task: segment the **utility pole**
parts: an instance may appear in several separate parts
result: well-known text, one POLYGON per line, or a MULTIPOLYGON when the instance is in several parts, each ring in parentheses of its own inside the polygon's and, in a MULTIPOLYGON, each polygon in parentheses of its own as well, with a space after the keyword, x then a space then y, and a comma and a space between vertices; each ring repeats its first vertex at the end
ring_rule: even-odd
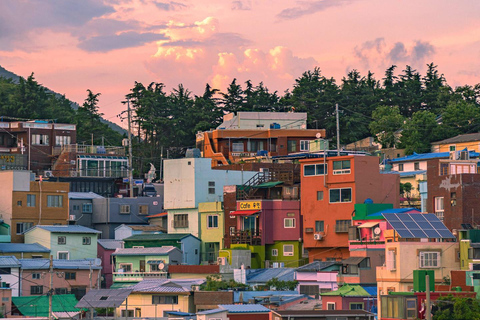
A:
POLYGON ((337 156, 340 156, 340 136, 339 119, 339 115, 338 102, 336 105, 336 122, 337 140, 337 156))
POLYGON ((49 301, 49 320, 53 320, 52 307, 53 286, 53 255, 50 255, 50 261, 49 270, 50 276, 49 295, 48 293, 49 301))
POLYGON ((163 181, 163 146, 161 146, 160 166, 160 170, 159 175, 160 181, 163 181))
POLYGON ((130 198, 133 198, 133 169, 132 152, 132 148, 131 127, 131 111, 130 107, 129 100, 127 100, 128 116, 128 143, 129 159, 128 163, 129 169, 129 184, 130 198))
MULTIPOLYGON (((90 261, 89 266, 89 289, 92 290, 92 279, 93 281, 92 272, 92 261, 90 261)), ((92 306, 90 309, 91 320, 92 319, 94 319, 94 310, 92 306)))
POLYGON ((431 320, 431 309, 430 290, 430 281, 428 273, 426 276, 426 295, 425 314, 425 319, 427 320, 431 320))

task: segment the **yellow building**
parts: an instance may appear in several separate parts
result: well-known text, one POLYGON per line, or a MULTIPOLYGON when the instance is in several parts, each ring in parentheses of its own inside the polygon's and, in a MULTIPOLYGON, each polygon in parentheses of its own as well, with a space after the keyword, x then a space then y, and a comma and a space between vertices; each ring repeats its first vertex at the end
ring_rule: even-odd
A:
POLYGON ((201 285, 205 280, 194 280, 190 279, 186 280, 176 279, 177 280, 165 279, 157 279, 153 280, 145 280, 138 283, 132 287, 132 291, 126 300, 115 311, 116 317, 155 318, 167 316, 165 312, 172 311, 195 313, 195 308, 193 298, 193 287, 201 285))
POLYGON ((198 208, 200 219, 200 229, 201 227, 200 237, 202 242, 201 253, 201 261, 209 263, 216 262, 220 250, 224 245, 223 241, 224 235, 224 217, 223 202, 206 202, 204 203, 199 203, 198 208))
POLYGON ((467 134, 460 135, 440 141, 432 143, 432 152, 441 152, 460 151, 466 148, 470 151, 480 152, 480 133, 473 133, 467 134))

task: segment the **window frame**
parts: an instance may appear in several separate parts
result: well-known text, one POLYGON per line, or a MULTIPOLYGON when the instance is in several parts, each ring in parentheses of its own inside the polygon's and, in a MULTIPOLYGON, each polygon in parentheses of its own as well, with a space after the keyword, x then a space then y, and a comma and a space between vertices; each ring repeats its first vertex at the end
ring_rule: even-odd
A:
POLYGON ((131 212, 131 205, 127 204, 120 204, 119 207, 119 214, 130 214, 131 212))
POLYGON ((338 233, 348 233, 348 230, 351 225, 351 220, 336 220, 335 227, 335 232, 338 233))
POLYGON ((35 280, 41 279, 41 273, 37 272, 35 272, 31 274, 32 278, 33 279, 37 279, 35 280))
POLYGON ((179 302, 178 295, 152 295, 152 305, 177 305, 179 302), (167 301, 167 298, 169 298, 169 301, 167 301))
POLYGON ((69 251, 57 251, 57 259, 60 260, 69 260, 69 251), (62 254, 66 254, 66 259, 64 259, 60 258, 61 253, 62 254))
POLYGON ((300 140, 300 151, 309 151, 309 148, 310 140, 300 140))
POLYGON ((207 215, 207 229, 218 229, 219 227, 219 216, 217 215, 207 215))
POLYGON ((92 213, 93 211, 93 204, 91 203, 82 203, 82 213, 92 213))
POLYGON ((351 187, 347 188, 335 188, 329 189, 329 202, 330 204, 345 203, 351 203, 353 198, 353 191, 351 187), (350 200, 348 201, 342 201, 343 199, 342 192, 346 190, 350 190, 350 200), (337 190, 339 193, 338 197, 339 201, 333 201, 332 203, 332 192, 336 192, 337 190))
POLYGON ((328 174, 328 163, 319 163, 317 164, 305 164, 303 167, 303 175, 304 177, 319 176, 323 176, 328 174), (312 170, 312 166, 313 168, 313 173, 306 174, 306 169, 312 170), (322 169, 323 171, 323 173, 319 173, 321 172, 322 169))
POLYGON ((189 226, 189 219, 188 214, 174 214, 173 220, 173 227, 176 228, 188 228, 189 226))
POLYGON ((332 164, 333 170, 333 174, 336 175, 350 174, 351 172, 351 160, 335 160, 337 161, 333 161, 333 166, 332 164), (340 163, 340 168, 335 168, 337 163, 340 163), (348 162, 348 167, 347 165, 348 162))
POLYGON ((35 286, 30 286, 30 295, 43 295, 43 285, 33 285, 35 286))
POLYGON ((82 238, 82 245, 91 245, 91 238, 93 238, 89 236, 85 236, 83 237, 82 238))
POLYGON ((216 194, 216 190, 215 181, 208 181, 208 193, 209 195, 213 195, 216 194))
POLYGON ((27 207, 36 207, 36 194, 27 194, 27 207), (33 206, 32 204, 33 201, 33 206))
POLYGON ((294 256, 294 245, 292 244, 284 244, 283 247, 283 256, 294 256), (288 247, 291 247, 291 251, 285 249, 288 247))
POLYGON ((419 260, 419 268, 433 269, 434 268, 436 269, 441 268, 440 252, 436 251, 430 251, 426 250, 428 251, 420 251, 418 256, 419 260), (429 257, 430 255, 435 256, 435 258, 431 257, 429 257))
POLYGON ((121 263, 120 262, 118 270, 119 269, 123 269, 124 271, 122 272, 127 273, 131 273, 133 269, 133 264, 131 263, 121 263), (129 267, 127 269, 129 270, 125 270, 124 266, 125 266, 129 267))
POLYGON ((277 257, 278 255, 278 249, 274 249, 276 248, 272 249, 271 254, 272 256, 277 257))
POLYGON ((76 280, 76 272, 65 272, 65 280, 76 280))
POLYGON ((336 310, 336 303, 334 302, 327 302, 327 310, 336 310))
POLYGON ((66 236, 58 236, 57 239, 57 244, 60 245, 65 245, 67 244, 67 240, 66 236))
POLYGON ((149 213, 149 208, 148 204, 139 204, 138 207, 138 211, 139 215, 148 215, 149 213))
POLYGON ((47 207, 54 208, 63 208, 63 196, 61 195, 47 195, 47 207))
POLYGON ((324 220, 316 220, 315 223, 315 231, 316 233, 320 232, 324 232, 325 228, 325 225, 324 220), (317 221, 318 223, 318 227, 319 227, 317 230, 317 221), (321 225, 321 229, 320 227, 321 225), (322 230, 319 230, 320 229, 322 230))
POLYGON ((296 228, 296 219, 294 218, 284 218, 284 228, 296 228), (286 222, 289 221, 290 221, 291 225, 289 226, 286 224, 290 224, 286 222))

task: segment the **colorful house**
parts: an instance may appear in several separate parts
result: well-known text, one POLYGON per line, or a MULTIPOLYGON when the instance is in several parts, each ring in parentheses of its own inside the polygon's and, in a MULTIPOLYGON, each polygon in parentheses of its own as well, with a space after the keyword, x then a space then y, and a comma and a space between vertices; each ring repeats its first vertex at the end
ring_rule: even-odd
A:
POLYGON ((464 134, 458 135, 454 137, 431 143, 432 145, 432 151, 440 153, 443 152, 448 152, 464 150, 466 147, 470 150, 474 150, 476 153, 480 152, 480 133, 472 133, 470 134, 464 134))
POLYGON ((255 304, 233 304, 231 305, 219 305, 219 308, 222 309, 227 310, 228 319, 233 320, 242 320, 246 318, 254 320, 267 320, 271 319, 271 310, 261 305, 255 304))
POLYGON ((201 224, 200 229, 201 227, 200 237, 202 241, 201 254, 201 262, 211 263, 216 262, 220 249, 224 247, 223 239, 224 235, 224 219, 223 202, 207 202, 205 203, 199 203, 198 207, 201 224))
POLYGON ((97 256, 97 241, 98 235, 102 232, 82 226, 76 225, 55 225, 51 226, 47 225, 37 225, 25 233, 25 243, 42 243, 46 248, 50 249, 52 255, 57 259, 71 260, 84 259, 95 259, 97 256))
POLYGON ((113 283, 121 283, 125 282, 134 283, 150 278, 166 278, 168 267, 171 263, 173 265, 180 264, 182 260, 182 253, 178 248, 171 246, 165 246, 161 247, 141 248, 121 248, 112 253, 113 261, 115 268, 113 275, 113 283))
POLYGON ((201 240, 198 238, 190 234, 170 234, 163 233, 159 234, 138 234, 124 239, 124 248, 142 247, 147 248, 155 247, 172 246, 176 247, 183 252, 181 264, 198 265, 200 262, 200 254, 201 240))
POLYGON ((473 270, 473 264, 480 264, 480 230, 471 228, 473 227, 469 224, 464 225, 469 229, 458 230, 458 237, 460 249, 459 256, 460 254, 460 266, 461 270, 473 270))
MULTIPOLYGON (((2 283, 5 283, 5 287, 11 288, 10 296, 19 296, 20 294, 20 269, 21 265, 19 260, 13 256, 2 256, 0 259, 0 279, 2 283)), ((4 285, 0 286, 4 288, 4 285)))
POLYGON ((123 224, 115 228, 115 239, 118 240, 122 240, 133 235, 140 234, 149 234, 166 232, 166 229, 160 226, 156 225, 127 225, 123 224))
POLYGON ((376 303, 371 294, 367 291, 360 285, 349 284, 345 284, 334 291, 322 293, 322 310, 359 310, 376 311, 376 303))
POLYGON ((348 236, 352 215, 355 209, 355 204, 362 203, 369 198, 378 203, 383 203, 387 201, 398 208, 399 202, 399 176, 395 174, 381 174, 379 170, 378 157, 348 155, 342 156, 301 160, 301 210, 303 218, 303 244, 308 253, 309 261, 320 260, 341 260, 349 257, 348 236))
POLYGON ((47 248, 37 243, 23 244, 25 243, 0 243, 0 256, 14 256, 19 259, 38 258, 49 258, 50 254, 50 250, 47 248))
POLYGON ((298 283, 297 291, 301 294, 312 296, 316 296, 324 292, 334 291, 338 289, 338 283, 337 281, 338 271, 331 271, 326 269, 336 263, 335 262, 315 261, 296 269, 295 278, 298 283))
POLYGON ((115 252, 115 250, 123 247, 123 241, 119 240, 107 239, 98 239, 98 245, 97 247, 98 257, 102 262, 102 273, 103 279, 101 285, 102 288, 109 288, 113 283, 113 274, 114 266, 112 263, 112 259, 111 255, 115 252))

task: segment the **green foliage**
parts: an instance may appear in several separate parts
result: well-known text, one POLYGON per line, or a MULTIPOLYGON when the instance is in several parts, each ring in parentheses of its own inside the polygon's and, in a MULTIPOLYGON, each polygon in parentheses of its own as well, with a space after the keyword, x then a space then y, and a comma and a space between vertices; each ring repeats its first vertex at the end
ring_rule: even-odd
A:
POLYGON ((474 298, 458 297, 450 296, 442 297, 438 298, 436 305, 433 312, 433 320, 476 320, 480 319, 480 301, 474 298))
POLYGON ((403 126, 401 141, 402 145, 406 150, 407 155, 413 154, 413 152, 422 153, 430 152, 431 148, 431 142, 439 140, 439 125, 437 124, 436 117, 432 112, 423 110, 415 112, 411 118, 406 120, 405 124, 403 126))
POLYGON ((291 291, 295 290, 299 282, 295 280, 291 281, 281 281, 274 277, 266 282, 266 286, 269 290, 286 291, 291 291))
POLYGON ((227 280, 229 281, 222 280, 220 275, 210 275, 206 277, 206 282, 200 286, 200 290, 207 291, 233 290, 244 290, 244 291, 249 289, 251 288, 247 285, 240 283, 236 282, 233 280, 227 280))
POLYGON ((369 125, 372 134, 376 134, 375 139, 385 148, 397 147, 398 142, 398 134, 395 133, 402 127, 404 121, 404 117, 400 113, 399 107, 395 106, 389 106, 383 105, 374 110, 372 114, 373 121, 369 125))

